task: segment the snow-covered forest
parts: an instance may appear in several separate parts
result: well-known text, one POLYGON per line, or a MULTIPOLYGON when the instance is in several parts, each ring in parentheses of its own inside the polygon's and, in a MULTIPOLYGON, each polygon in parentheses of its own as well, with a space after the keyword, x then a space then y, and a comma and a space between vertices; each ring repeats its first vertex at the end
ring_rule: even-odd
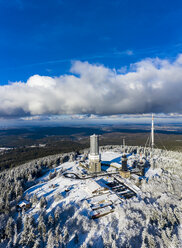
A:
MULTIPOLYGON (((155 149, 152 154, 149 148, 145 149, 141 147, 124 147, 125 153, 130 153, 134 152, 139 155, 141 152, 154 169, 150 168, 145 177, 138 186, 141 191, 139 195, 130 199, 124 200, 115 206, 115 212, 96 220, 91 219, 89 213, 89 203, 84 199, 90 195, 86 189, 89 184, 86 180, 65 179, 62 174, 67 169, 74 168, 79 171, 79 160, 87 159, 88 150, 81 151, 82 157, 75 153, 69 153, 50 156, 35 160, 15 168, 0 173, 0 247, 32 247, 36 248, 41 247, 129 247, 168 247, 182 247, 182 153, 155 149), (18 205, 23 199, 30 203, 31 207, 20 211, 18 205)), ((100 148, 101 154, 110 151, 119 154, 124 151, 118 146, 106 146, 100 148)))

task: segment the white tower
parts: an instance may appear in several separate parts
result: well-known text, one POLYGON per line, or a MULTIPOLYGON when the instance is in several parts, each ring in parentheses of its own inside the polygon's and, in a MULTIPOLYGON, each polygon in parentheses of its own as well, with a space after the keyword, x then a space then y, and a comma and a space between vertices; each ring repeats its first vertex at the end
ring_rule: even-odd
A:
POLYGON ((99 136, 94 134, 95 135, 90 136, 90 155, 95 155, 93 156, 99 155, 99 136))
POLYGON ((90 146, 89 163, 89 171, 92 172, 99 172, 101 171, 101 167, 100 158, 101 158, 99 152, 99 136, 94 134, 95 135, 90 136, 90 146))

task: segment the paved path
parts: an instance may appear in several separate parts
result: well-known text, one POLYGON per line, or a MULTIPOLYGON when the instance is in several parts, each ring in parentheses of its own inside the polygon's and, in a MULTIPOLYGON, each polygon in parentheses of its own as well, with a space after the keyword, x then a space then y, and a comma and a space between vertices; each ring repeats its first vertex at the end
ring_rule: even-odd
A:
POLYGON ((93 174, 83 177, 73 172, 67 172, 67 171, 62 174, 62 175, 66 177, 70 178, 69 175, 73 175, 76 177, 72 179, 78 179, 85 180, 91 178, 100 177, 114 175, 116 175, 120 172, 114 172, 108 173, 110 172, 106 173, 101 173, 93 174))

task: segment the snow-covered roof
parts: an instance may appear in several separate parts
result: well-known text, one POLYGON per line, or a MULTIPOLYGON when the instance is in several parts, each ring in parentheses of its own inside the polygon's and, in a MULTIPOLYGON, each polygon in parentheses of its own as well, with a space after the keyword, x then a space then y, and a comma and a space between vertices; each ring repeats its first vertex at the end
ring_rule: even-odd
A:
POLYGON ((90 178, 88 185, 88 189, 91 193, 96 190, 101 188, 101 186, 95 181, 91 179, 90 178))
POLYGON ((27 205, 30 204, 27 200, 23 200, 19 202, 18 206, 22 207, 27 205))
POLYGON ((112 166, 119 169, 121 168, 121 164, 115 163, 117 162, 112 162, 111 165, 112 166))

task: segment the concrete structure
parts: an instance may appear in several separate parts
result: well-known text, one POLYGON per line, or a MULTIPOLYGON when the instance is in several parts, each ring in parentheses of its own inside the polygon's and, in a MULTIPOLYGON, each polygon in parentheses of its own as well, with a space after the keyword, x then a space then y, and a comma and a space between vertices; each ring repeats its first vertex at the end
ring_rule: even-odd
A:
POLYGON ((90 136, 90 146, 89 163, 89 171, 93 173, 98 172, 102 171, 101 170, 101 165, 100 161, 101 159, 99 152, 99 136, 94 134, 95 135, 90 136))
POLYGON ((130 178, 130 171, 126 171, 120 170, 122 171, 119 171, 120 176, 123 178, 130 178))
POLYGON ((99 135, 94 135, 96 134, 90 136, 90 154, 93 155, 99 155, 99 135))

